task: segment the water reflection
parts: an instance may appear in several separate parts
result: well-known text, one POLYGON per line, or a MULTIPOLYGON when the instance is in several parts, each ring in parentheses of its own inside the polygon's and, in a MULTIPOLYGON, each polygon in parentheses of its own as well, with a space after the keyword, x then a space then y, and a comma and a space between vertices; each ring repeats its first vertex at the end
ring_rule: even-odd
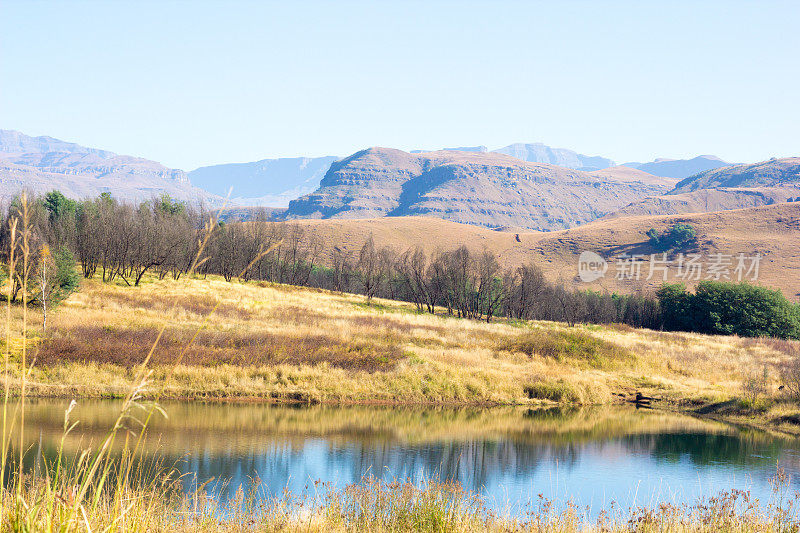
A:
MULTIPOLYGON (((212 479, 229 481, 224 485, 216 485, 220 498, 229 498, 238 486, 257 476, 273 494, 286 488, 296 493, 314 493, 320 489, 313 482, 320 479, 336 488, 357 481, 367 473, 378 477, 420 480, 434 476, 462 483, 467 488, 482 493, 494 507, 525 505, 540 493, 555 500, 571 500, 598 509, 613 500, 625 505, 663 501, 680 501, 734 487, 752 490, 758 498, 769 499, 769 480, 778 461, 800 481, 799 442, 676 414, 618 408, 534 411, 519 409, 405 409, 378 407, 291 407, 173 403, 164 406, 170 418, 154 420, 144 449, 187 475, 187 485, 212 479)), ((37 402, 27 408, 26 440, 45 457, 54 455, 61 437, 65 402, 37 402)), ((65 442, 68 455, 102 439, 117 414, 118 402, 82 402, 72 416, 81 423, 65 442)))

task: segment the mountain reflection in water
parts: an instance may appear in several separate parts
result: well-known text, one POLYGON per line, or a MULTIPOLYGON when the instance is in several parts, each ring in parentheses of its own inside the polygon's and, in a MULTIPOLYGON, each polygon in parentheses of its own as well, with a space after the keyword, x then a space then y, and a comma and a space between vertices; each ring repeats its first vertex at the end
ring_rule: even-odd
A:
MULTIPOLYGON (((768 478, 774 474, 777 462, 791 473, 796 488, 800 472, 800 441, 675 414, 626 408, 599 408, 570 410, 482 409, 436 409, 381 407, 282 407, 267 405, 176 403, 164 404, 168 419, 156 416, 145 443, 146 454, 184 473, 187 488, 214 478, 213 489, 220 498, 230 498, 238 487, 258 478, 269 492, 278 494, 286 487, 294 493, 319 494, 318 480, 336 489, 367 476, 420 481, 434 477, 460 482, 465 487, 483 495, 490 505, 501 510, 523 508, 541 493, 545 497, 600 509, 613 500, 624 506, 662 501, 681 502, 733 488, 747 489, 766 501, 771 493, 768 478)), ((39 400, 26 409, 26 440, 32 444, 27 463, 32 466, 36 455, 52 457, 58 449, 67 402, 39 400)), ((119 403, 111 401, 82 401, 71 417, 81 423, 66 440, 67 456, 103 438, 118 412, 119 403)))

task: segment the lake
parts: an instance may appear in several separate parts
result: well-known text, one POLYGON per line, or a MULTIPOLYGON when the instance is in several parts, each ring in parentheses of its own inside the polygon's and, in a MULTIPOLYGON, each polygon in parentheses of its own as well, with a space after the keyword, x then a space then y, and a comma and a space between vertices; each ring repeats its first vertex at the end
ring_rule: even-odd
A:
MULTIPOLYGON (((779 464, 792 475, 791 490, 800 490, 800 440, 671 413, 623 407, 564 410, 532 410, 519 408, 457 409, 310 406, 294 407, 254 404, 217 404, 170 402, 162 405, 169 418, 154 416, 144 450, 187 475, 184 480, 187 489, 213 478, 210 488, 219 499, 230 498, 239 486, 260 478, 266 490, 277 495, 287 488, 294 494, 317 495, 327 487, 340 488, 367 476, 420 482, 433 477, 460 482, 466 488, 482 495, 490 508, 506 515, 521 515, 537 502, 539 494, 560 504, 570 501, 588 509, 591 516, 615 502, 618 507, 686 502, 734 488, 748 490, 763 501, 771 499, 770 479, 779 464)), ((67 401, 33 401, 26 410, 25 440, 30 443, 29 467, 37 456, 53 456, 59 446, 67 401)), ((119 401, 80 401, 70 417, 80 423, 65 441, 68 455, 102 439, 119 411, 119 401)))

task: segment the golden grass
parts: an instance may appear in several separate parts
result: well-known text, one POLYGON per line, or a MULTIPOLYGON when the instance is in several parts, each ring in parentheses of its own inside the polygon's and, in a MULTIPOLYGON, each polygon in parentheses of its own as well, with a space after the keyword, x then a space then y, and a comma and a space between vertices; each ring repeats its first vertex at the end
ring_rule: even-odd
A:
POLYGON ((369 305, 359 296, 262 283, 228 283, 216 278, 149 281, 137 289, 87 280, 80 291, 62 303, 43 342, 27 387, 33 396, 117 397, 130 387, 136 365, 142 362, 161 324, 170 324, 153 356, 153 383, 168 378, 170 365, 196 329, 202 330, 165 387, 165 398, 250 398, 273 401, 428 404, 511 404, 538 405, 552 403, 607 404, 638 391, 673 402, 702 403, 727 400, 739 396, 743 377, 767 367, 777 387, 777 365, 791 357, 798 343, 681 333, 666 333, 622 327, 586 326, 568 327, 558 323, 482 322, 416 313, 410 304, 379 299, 369 305), (217 311, 206 321, 206 314, 216 306, 217 311))

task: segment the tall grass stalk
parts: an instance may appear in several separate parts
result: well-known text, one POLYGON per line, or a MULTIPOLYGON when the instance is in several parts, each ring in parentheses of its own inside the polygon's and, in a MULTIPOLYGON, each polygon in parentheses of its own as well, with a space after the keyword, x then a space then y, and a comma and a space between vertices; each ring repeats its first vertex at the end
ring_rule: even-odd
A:
POLYGON ((9 283, 6 310, 6 325, 4 353, 4 392, 2 422, 2 442, 0 442, 0 483, 5 483, 6 468, 10 443, 10 429, 8 425, 8 408, 10 397, 10 384, 9 379, 11 348, 12 339, 11 334, 11 300, 17 259, 15 254, 16 248, 18 218, 10 220, 9 229, 9 238, 10 242, 8 263, 9 275, 9 283))
MULTIPOLYGON (((9 221, 10 236, 8 253, 9 283, 6 312, 6 340, 4 352, 4 387, 0 479, 3 483, 2 516, 8 517, 8 481, 15 494, 12 513, 14 529, 26 530, 69 531, 81 527, 91 531, 89 516, 97 512, 110 486, 113 518, 112 525, 124 518, 131 508, 126 502, 132 490, 131 481, 142 474, 132 472, 141 442, 153 413, 160 410, 157 403, 159 394, 149 408, 143 421, 136 420, 135 411, 143 408, 140 401, 150 382, 149 363, 169 322, 163 324, 154 343, 137 369, 130 388, 124 397, 118 416, 103 441, 95 451, 83 450, 69 469, 65 469, 63 453, 64 440, 77 424, 69 420, 74 403, 66 410, 61 444, 52 468, 45 462, 45 484, 33 478, 27 484, 24 463, 26 454, 24 433, 27 380, 35 362, 35 356, 29 360, 28 314, 32 261, 32 234, 30 205, 27 194, 23 191, 16 214, 9 221), (13 334, 12 329, 12 301, 16 283, 22 294, 21 343, 18 371, 21 380, 19 397, 13 411, 9 415, 13 334), (131 422, 140 422, 135 446, 131 450, 130 433, 126 433, 120 456, 115 460, 110 454, 120 431, 127 429, 131 422), (19 423, 18 459, 15 471, 6 472, 12 454, 11 442, 17 419, 19 423), (39 523, 43 508, 47 508, 45 523, 39 523), (113 486, 108 483, 116 472, 113 486), (18 272, 20 260, 22 269, 18 272)), ((224 206, 205 225, 198 243, 198 250, 188 272, 190 277, 203 262, 203 254, 224 206)), ((179 366, 190 342, 173 365, 173 370, 179 366)), ((169 376, 160 389, 166 386, 169 376)))

